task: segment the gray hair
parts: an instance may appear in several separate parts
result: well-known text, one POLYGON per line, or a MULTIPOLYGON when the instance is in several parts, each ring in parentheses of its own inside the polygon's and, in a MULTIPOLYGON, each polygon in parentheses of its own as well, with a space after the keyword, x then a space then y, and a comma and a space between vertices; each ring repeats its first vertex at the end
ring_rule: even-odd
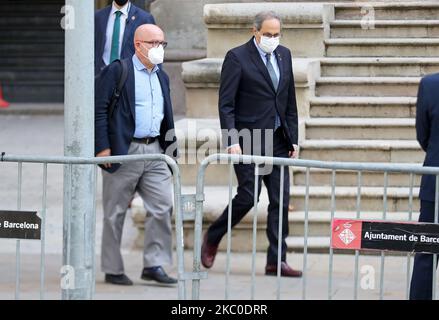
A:
POLYGON ((258 32, 259 31, 260 31, 262 27, 262 25, 265 20, 276 19, 280 22, 280 23, 282 27, 282 22, 280 16, 278 15, 273 11, 261 11, 263 12, 259 12, 255 17, 254 22, 254 26, 258 32))

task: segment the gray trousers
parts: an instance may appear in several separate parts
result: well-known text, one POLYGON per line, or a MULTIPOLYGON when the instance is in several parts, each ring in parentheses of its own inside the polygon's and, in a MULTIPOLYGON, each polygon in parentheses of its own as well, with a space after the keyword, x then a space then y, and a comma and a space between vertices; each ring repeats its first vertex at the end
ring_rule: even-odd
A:
MULTIPOLYGON (((168 265, 172 264, 172 239, 171 216, 173 205, 173 192, 172 175, 166 163, 160 162, 143 161, 124 163, 114 174, 103 171, 103 199, 104 217, 101 260, 102 272, 110 274, 124 274, 124 267, 120 247, 124 220, 130 201, 137 190, 143 201, 146 211, 143 263, 144 267, 168 265)), ((132 142, 129 148, 128 154, 155 154, 163 152, 157 141, 149 145, 132 142)))

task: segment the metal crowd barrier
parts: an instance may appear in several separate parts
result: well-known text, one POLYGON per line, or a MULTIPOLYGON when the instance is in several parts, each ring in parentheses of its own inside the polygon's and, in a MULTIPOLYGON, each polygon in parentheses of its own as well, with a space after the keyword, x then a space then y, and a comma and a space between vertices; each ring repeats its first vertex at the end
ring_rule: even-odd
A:
MULTIPOLYGON (((58 164, 65 165, 67 170, 67 179, 69 179, 69 185, 72 189, 72 168, 76 165, 88 165, 93 166, 94 173, 92 182, 94 191, 92 196, 95 204, 97 172, 97 165, 107 163, 119 163, 143 161, 161 161, 167 163, 172 169, 174 181, 174 206, 176 230, 177 239, 181 239, 176 244, 178 271, 178 296, 181 300, 186 298, 185 285, 186 280, 194 278, 189 274, 185 273, 184 266, 184 261, 183 228, 181 212, 181 192, 180 171, 178 166, 174 160, 167 155, 159 154, 119 156, 95 158, 65 157, 20 156, 1 154, 0 162, 17 163, 18 172, 17 175, 18 185, 17 210, 21 210, 22 200, 22 178, 23 164, 28 163, 41 164, 43 167, 42 197, 41 222, 42 226, 41 231, 41 248, 40 271, 40 299, 44 299, 45 295, 45 250, 46 246, 45 235, 46 214, 47 208, 47 170, 49 164, 58 164)), ((16 240, 16 267, 15 290, 15 299, 20 299, 21 273, 21 240, 16 240)), ((63 235, 69 238, 70 232, 69 222, 72 211, 69 206, 65 211, 67 211, 63 218, 69 221, 62 221, 67 227, 67 235, 63 235)), ((94 241, 94 231, 89 238, 84 239, 84 247, 90 246, 94 241)), ((92 281, 93 287, 95 282, 95 276, 93 271, 93 277, 88 281, 92 281)), ((92 270, 94 270, 94 257, 91 258, 92 270)), ((62 250, 69 252, 69 247, 62 250)), ((95 216, 95 206, 93 212, 95 216)))
MULTIPOLYGON (((255 163, 255 175, 259 175, 259 166, 264 165, 271 165, 280 166, 281 171, 280 190, 280 204, 283 200, 283 174, 286 167, 301 167, 306 169, 305 196, 304 244, 303 255, 302 299, 307 299, 307 273, 309 218, 310 172, 312 168, 327 169, 332 172, 331 187, 331 205, 328 209, 331 213, 331 222, 335 215, 336 209, 336 177, 337 171, 357 171, 357 199, 356 204, 357 218, 360 218, 361 206, 362 174, 366 172, 380 172, 384 175, 382 220, 387 220, 387 201, 388 173, 406 173, 409 177, 409 220, 412 220, 413 208, 414 175, 428 174, 436 176, 436 190, 435 223, 438 223, 439 183, 439 168, 421 167, 417 165, 368 163, 331 162, 241 155, 216 154, 209 156, 202 161, 197 177, 196 195, 181 195, 180 168, 172 158, 162 154, 120 156, 96 158, 24 156, 8 155, 2 154, 0 162, 17 163, 17 209, 21 210, 22 198, 22 178, 23 164, 28 163, 41 164, 43 168, 41 220, 42 218, 40 273, 40 298, 44 300, 45 292, 45 228, 47 205, 47 172, 49 164, 58 164, 65 165, 71 189, 71 176, 73 165, 88 165, 93 166, 94 178, 92 182, 94 186, 93 199, 95 199, 97 171, 97 165, 107 163, 120 163, 142 161, 162 161, 167 163, 172 169, 174 180, 174 200, 178 278, 178 299, 187 299, 186 284, 191 281, 192 287, 192 299, 200 299, 200 282, 207 277, 207 273, 201 270, 201 252, 202 236, 205 171, 209 165, 217 162, 229 164, 229 207, 225 285, 225 299, 230 298, 231 225, 233 163, 255 163), (191 272, 186 272, 184 262, 184 241, 183 224, 184 220, 194 220, 194 234, 193 267, 191 272)), ((255 285, 256 269, 255 259, 256 253, 258 198, 258 179, 255 179, 253 230, 251 280, 250 298, 254 300, 256 289, 255 285)), ((16 240, 16 265, 15 298, 20 299, 21 273, 21 255, 20 240, 16 240)), ((330 245, 329 254, 328 277, 328 287, 327 298, 332 299, 334 294, 333 289, 333 262, 334 252, 330 245)), ((358 299, 359 281, 359 258, 360 252, 355 250, 355 271, 353 291, 353 298, 358 299)), ((282 279, 280 275, 281 244, 279 240, 278 245, 277 275, 276 282, 276 298, 280 300, 282 279)), ((381 300, 384 296, 384 282, 385 254, 382 250, 381 255, 380 283, 379 294, 381 300)), ((433 258, 433 298, 436 298, 436 269, 437 261, 433 258)), ((406 297, 408 298, 410 275, 410 252, 407 256, 407 278, 406 297)), ((282 221, 282 206, 279 208, 279 235, 277 239, 281 239, 282 221)), ((68 213, 63 219, 70 218, 71 208, 66 208, 68 213)), ((94 274, 90 280, 94 286, 95 280, 94 274)))
MULTIPOLYGON (((201 254, 205 172, 208 166, 213 163, 229 164, 229 199, 226 266, 224 299, 230 298, 230 271, 231 249, 231 224, 232 190, 233 164, 240 163, 255 164, 255 173, 257 177, 259 165, 271 165, 280 166, 281 171, 280 190, 280 204, 283 200, 283 174, 286 167, 301 167, 306 169, 305 198, 304 244, 303 257, 302 299, 307 299, 307 271, 309 220, 309 202, 310 168, 328 169, 332 172, 331 185, 331 205, 328 209, 331 213, 331 221, 333 220, 336 210, 336 171, 355 171, 357 175, 357 193, 356 210, 357 218, 360 218, 362 187, 362 172, 381 172, 384 176, 382 221, 387 219, 388 201, 387 197, 389 173, 407 173, 410 181, 409 190, 409 208, 408 212, 409 220, 412 220, 413 208, 413 201, 414 175, 428 174, 436 176, 436 194, 435 217, 434 222, 438 224, 438 216, 439 168, 426 167, 410 164, 355 163, 341 162, 329 162, 281 158, 241 155, 213 154, 204 159, 200 166, 197 179, 196 194, 196 210, 195 223, 193 273, 198 273, 201 269, 201 254)), ((257 230, 258 194, 258 179, 255 179, 254 194, 254 202, 251 281, 250 298, 255 299, 255 265, 257 230)), ((280 274, 281 254, 281 237, 282 223, 282 205, 279 209, 279 219, 277 277, 276 299, 281 299, 281 278, 280 274)), ((333 288, 333 262, 334 252, 330 245, 329 254, 328 277, 328 288, 327 297, 330 301, 334 296, 333 288)), ((358 299, 359 281, 359 256, 360 252, 355 250, 355 271, 353 289, 353 299, 358 299)), ((380 299, 384 299, 384 282, 385 252, 381 250, 381 260, 379 294, 380 299)), ((200 299, 200 279, 195 279, 192 285, 192 299, 200 299)), ((407 253, 406 299, 409 295, 410 269, 411 253, 407 253)), ((436 299, 436 259, 433 259, 433 299, 436 299)))

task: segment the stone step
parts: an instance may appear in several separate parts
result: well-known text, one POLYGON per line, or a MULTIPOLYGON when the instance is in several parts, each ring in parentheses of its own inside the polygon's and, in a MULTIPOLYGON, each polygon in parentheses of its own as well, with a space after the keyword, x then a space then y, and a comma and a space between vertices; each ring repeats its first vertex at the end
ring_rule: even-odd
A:
POLYGON ((344 58, 325 58, 321 59, 321 75, 327 77, 344 77, 354 75, 359 77, 363 76, 378 77, 382 77, 393 76, 400 77, 404 76, 409 77, 419 77, 436 72, 439 68, 439 58, 433 58, 364 58, 360 57, 352 58, 346 57, 344 58))
MULTIPOLYGON (((210 164, 205 171, 204 182, 205 186, 228 186, 230 179, 230 167, 226 164, 210 164)), ((330 186, 332 183, 332 170, 312 168, 310 170, 310 180, 309 182, 311 186, 330 186)), ((198 162, 189 164, 185 163, 179 163, 181 168, 180 174, 182 185, 195 185, 198 172, 200 166, 198 162)), ((336 186, 357 186, 358 173, 356 171, 336 170, 336 186)), ((364 186, 379 187, 384 185, 384 174, 381 172, 372 172, 366 171, 362 173, 362 182, 364 186)), ((388 186, 395 187, 410 187, 410 174, 404 173, 388 173, 388 186)), ((302 186, 306 185, 306 169, 302 167, 290 167, 290 182, 291 186, 297 185, 302 186)), ((414 175, 413 186, 417 188, 420 184, 420 175, 414 175)), ((232 168, 232 185, 236 186, 237 182, 234 170, 232 168)), ((11 108, 10 112, 14 111, 11 108)))
MULTIPOLYGON (((221 214, 228 204, 229 192, 227 186, 206 186, 204 189, 205 199, 203 210, 203 215, 206 222, 212 222, 221 214)), ((362 186, 361 193, 360 212, 378 212, 383 213, 384 207, 384 187, 372 187, 362 186)), ((409 188, 405 187, 387 187, 387 205, 388 219, 391 212, 410 212, 409 198, 410 194, 409 188)), ((309 197, 308 210, 312 211, 331 212, 331 201, 332 189, 328 186, 309 186, 309 197)), ((357 212, 357 200, 358 188, 337 186, 335 190, 335 208, 336 212, 357 212)), ((293 217, 298 212, 305 212, 306 187, 297 185, 290 188, 290 203, 295 209, 289 213, 289 221, 294 221, 293 217)), ((266 215, 268 204, 268 196, 265 186, 261 192, 258 205, 258 221, 262 223, 266 223, 266 215)), ((413 196, 412 210, 417 212, 419 209, 419 201, 418 196, 419 188, 415 187, 412 192, 413 196)), ((182 191, 183 194, 195 194, 195 186, 183 186, 182 191)), ((248 214, 244 217, 243 222, 248 223, 253 223, 253 209, 251 209, 248 214)), ((236 196, 236 185, 232 189, 232 197, 236 196)), ((363 219, 367 216, 362 215, 363 219)))
POLYGON ((204 147, 218 148, 221 141, 221 135, 220 122, 218 118, 214 119, 198 118, 186 118, 176 121, 175 125, 176 135, 178 139, 179 148, 193 151, 195 148, 204 147))
POLYGON ((418 87, 421 77, 321 77, 316 82, 316 96, 360 96, 365 97, 369 96, 376 97, 385 97, 408 96, 413 97, 417 96, 418 87))
MULTIPOLYGON (((315 237, 308 237, 307 244, 307 253, 328 253, 330 245, 330 237, 319 237, 313 236, 315 237)), ((303 237, 293 236, 289 236, 286 240, 288 252, 292 252, 301 253, 304 251, 305 242, 303 237)))
POLYGON ((20 54, 20 56, 13 56, 3 57, 0 61, 0 69, 5 70, 12 70, 17 69, 21 70, 30 68, 38 70, 51 70, 54 68, 64 70, 64 58, 62 55, 58 56, 50 56, 46 57, 42 56, 37 57, 30 55, 24 55, 20 54))
MULTIPOLYGON (((203 206, 203 223, 208 224, 214 221, 220 216, 227 205, 229 192, 227 187, 223 186, 209 186, 204 188, 205 200, 203 206)), ((357 187, 339 187, 336 191, 336 209, 334 215, 335 218, 355 219, 357 215, 356 201, 357 193, 357 187), (353 196, 355 200, 353 209, 345 210, 338 205, 338 196, 342 200, 346 197, 353 196)), ((288 219, 290 227, 295 228, 290 234, 304 236, 305 212, 301 207, 299 202, 293 200, 305 196, 305 187, 294 186, 291 190, 291 197, 294 210, 289 212, 288 219)), ((309 235, 314 236, 329 235, 329 228, 331 221, 331 208, 330 204, 327 208, 316 210, 309 208, 308 217, 310 229, 309 235)), ((409 218, 409 210, 390 210, 390 196, 403 199, 405 194, 408 201, 408 188, 388 188, 388 201, 387 220, 398 221, 407 221, 409 218)), ((257 211, 258 215, 257 220, 258 224, 267 224, 267 218, 268 196, 265 186, 261 192, 258 204, 257 211)), ((362 207, 360 207, 360 218, 372 220, 381 220, 383 217, 383 208, 381 207, 377 210, 368 210, 362 207)), ((365 199, 374 197, 382 200, 383 196, 383 188, 370 188, 364 187, 362 191, 362 195, 365 199)), ((330 188, 324 187, 310 187, 310 199, 314 196, 320 196, 324 201, 327 196, 331 196, 330 188)), ((244 217, 240 223, 245 224, 251 229, 254 217, 254 207, 244 217)), ((182 188, 182 194, 191 194, 195 193, 195 187, 191 186, 186 186, 182 188)), ((417 220, 419 213, 418 211, 419 207, 413 206, 412 215, 412 220, 417 220)), ((232 198, 236 193, 236 187, 233 187, 232 198)), ((144 211, 143 206, 139 209, 144 211)), ((419 189, 414 189, 416 193, 419 189)))
MULTIPOLYGON (((327 248, 329 243, 321 242, 322 238, 329 238, 331 221, 331 208, 327 207, 323 210, 309 210, 307 215, 308 227, 308 251, 312 251, 327 248)), ((204 192, 205 200, 203 206, 203 231, 221 215, 228 202, 228 189, 224 187, 205 187, 204 192)), ((252 242, 254 212, 252 208, 244 217, 241 222, 232 229, 232 251, 237 252, 251 252, 252 242)), ((303 238, 305 234, 305 211, 298 209, 299 201, 294 202, 295 209, 288 214, 289 231, 288 246, 290 251, 303 250, 303 238)), ((268 196, 264 187, 259 200, 257 214, 257 251, 265 251, 268 244, 265 231, 267 223, 267 216, 268 196)), ((142 235, 146 213, 141 200, 137 199, 130 208, 134 223, 142 235)), ((185 221, 184 225, 185 245, 190 249, 193 245, 193 234, 194 226, 193 221, 185 221)), ((389 211, 387 215, 387 220, 398 221, 408 221, 410 216, 409 211, 389 211)), ((338 201, 334 217, 338 218, 357 219, 357 209, 345 211, 339 207, 338 201)), ((368 211, 362 207, 360 219, 380 220, 384 217, 381 209, 376 211, 368 211)), ((191 194, 195 193, 195 187, 182 187, 182 194, 191 194)), ((411 216, 411 220, 417 220, 419 215, 414 206, 411 216)), ((226 236, 220 244, 219 250, 226 250, 226 236)), ((343 200, 347 191, 338 194, 343 200)), ((141 246, 143 242, 139 237, 137 243, 141 246)), ((293 193, 293 199, 295 194, 300 187, 296 187, 293 193)), ((234 188, 232 197, 236 194, 236 188, 234 188)))
MULTIPOLYGON (((384 208, 384 187, 362 187, 361 191, 360 212, 366 211, 383 212, 384 208)), ((409 212, 410 208, 409 199, 409 188, 399 187, 387 187, 387 212, 409 212)), ((331 187, 313 186, 309 186, 309 193, 308 210, 313 211, 327 211, 331 210, 331 187)), ((337 187, 335 190, 335 202, 336 210, 349 211, 357 211, 357 195, 358 191, 357 187, 337 187)), ((291 188, 291 203, 297 211, 305 211, 306 188, 303 186, 296 186, 291 188)), ((413 188, 413 201, 412 206, 413 210, 418 210, 419 206, 419 201, 418 196, 419 188, 413 188)))
POLYGON ((346 117, 352 118, 357 117, 361 118, 365 117, 388 118, 414 118, 416 114, 416 97, 314 97, 310 99, 310 117, 335 117, 339 118, 346 117))
POLYGON ((10 42, 21 41, 34 42, 37 38, 39 43, 50 40, 63 43, 64 39, 64 32, 57 29, 54 30, 53 27, 47 27, 46 29, 40 28, 35 28, 29 29, 29 27, 26 29, 21 29, 23 30, 18 29, 10 30, 6 33, 0 33, 0 43, 5 43, 10 42), (43 33, 44 37, 41 37, 43 33))
POLYGON ((419 163, 424 161, 424 153, 421 149, 417 141, 405 140, 306 140, 301 143, 300 157, 303 159, 309 159, 325 161, 371 162, 414 163, 419 163))
POLYGON ((0 108, 0 116, 18 115, 33 116, 62 115, 64 114, 64 105, 61 103, 11 103, 8 108, 0 108))
POLYGON ((391 3, 378 2, 370 3, 356 3, 336 4, 335 9, 335 16, 336 20, 361 20, 367 17, 373 18, 377 20, 437 20, 439 13, 439 4, 435 1, 419 1, 406 3, 394 1, 391 3))
POLYGON ((326 49, 326 53, 328 57, 410 57, 436 57, 439 49, 439 39, 429 39, 397 38, 369 39, 371 38, 349 38, 344 39, 329 39, 325 41, 326 49))
POLYGON ((342 20, 337 20, 330 23, 330 32, 331 38, 439 38, 439 20, 374 20, 370 21, 342 20))
POLYGON ((364 139, 405 140, 416 140, 415 119, 399 118, 394 119, 388 118, 317 118, 306 120, 305 125, 306 139, 320 139, 324 140, 329 139, 354 139, 359 140, 364 139))
POLYGON ((64 86, 63 81, 40 81, 36 82, 30 81, 6 81, 2 82, 2 86, 3 92, 5 99, 11 102, 27 102, 31 101, 35 103, 46 102, 59 102, 59 103, 64 101, 64 86))
MULTIPOLYGON (((323 236, 328 237, 331 235, 331 210, 326 211, 312 211, 308 212, 308 237, 319 237, 323 236)), ((305 233, 306 213, 302 211, 292 211, 289 216, 290 235, 297 237, 304 237, 305 233)), ((412 212, 411 220, 409 212, 387 212, 387 220, 396 221, 416 221, 419 217, 419 212, 412 212)), ((383 212, 367 212, 361 211, 359 219, 374 220, 383 220, 383 212)), ((345 219, 357 219, 357 212, 353 211, 337 211, 334 214, 334 218, 345 219)))
POLYGON ((2 56, 9 57, 20 56, 18 57, 35 56, 56 57, 60 57, 64 56, 64 45, 61 43, 50 42, 52 43, 45 43, 44 45, 40 45, 32 43, 16 43, 0 44, 0 49, 2 52, 2 56))
MULTIPOLYGON (((230 179, 229 174, 230 166, 223 164, 213 164, 208 166, 205 172, 204 182, 206 186, 228 186, 230 179)), ((331 186, 332 182, 332 171, 323 169, 312 168, 310 171, 310 186, 331 186)), ((357 186, 358 180, 358 174, 356 171, 336 170, 336 186, 357 186)), ((195 185, 197 173, 199 168, 199 164, 181 164, 181 181, 183 185, 195 185)), ((384 185, 384 174, 380 172, 367 172, 362 172, 362 182, 364 186, 375 187, 379 187, 384 185)), ((406 173, 388 173, 388 186, 393 187, 410 187, 410 175, 406 173)), ((290 168, 290 186, 302 186, 306 185, 306 169, 301 167, 290 168)), ((421 177, 414 174, 413 187, 419 187, 421 177)), ((236 187, 237 183, 234 171, 232 171, 232 185, 236 187)))
POLYGON ((22 28, 24 26, 28 26, 34 27, 37 29, 47 29, 51 26, 53 29, 57 28, 61 29, 61 20, 64 15, 60 13, 54 13, 46 16, 40 15, 14 15, 13 18, 7 19, 0 19, 0 30, 16 29, 14 27, 22 28))
POLYGON ((43 81, 57 81, 62 83, 64 80, 64 69, 54 69, 56 68, 45 70, 41 68, 37 71, 34 69, 19 70, 15 69, 10 69, 6 71, 0 70, 0 83, 6 82, 25 81, 34 81, 38 82, 43 81))
MULTIPOLYGON (((313 168, 310 169, 309 182, 310 186, 332 186, 332 170, 313 168)), ((353 187, 358 185, 358 172, 345 170, 336 170, 335 182, 336 186, 346 186, 353 187)), ((361 173, 362 185, 369 187, 380 187, 384 186, 384 173, 380 172, 365 171, 361 173)), ((410 187, 411 179, 410 174, 404 173, 388 173, 388 187, 410 187)), ((295 166, 292 178, 292 186, 306 186, 306 168, 296 167, 295 166)), ((419 187, 420 185, 421 175, 413 175, 413 187, 419 187)))
POLYGON ((61 6, 65 5, 63 0, 31 0, 33 1, 25 0, 11 0, 9 1, 4 1, 0 3, 0 11, 9 14, 7 15, 18 14, 24 14, 22 13, 34 14, 38 13, 39 14, 55 12, 60 12, 61 6), (31 1, 32 5, 29 5, 31 1), (11 4, 13 1, 13 5, 11 4))

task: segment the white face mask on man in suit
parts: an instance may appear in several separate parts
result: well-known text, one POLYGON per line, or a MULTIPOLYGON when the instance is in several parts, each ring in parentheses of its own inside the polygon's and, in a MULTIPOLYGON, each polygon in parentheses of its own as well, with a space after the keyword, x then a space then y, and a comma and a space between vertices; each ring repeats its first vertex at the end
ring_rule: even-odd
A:
POLYGON ((278 47, 280 42, 280 38, 279 36, 275 37, 269 37, 262 35, 261 38, 259 45, 262 50, 266 53, 273 53, 277 47, 278 47))

